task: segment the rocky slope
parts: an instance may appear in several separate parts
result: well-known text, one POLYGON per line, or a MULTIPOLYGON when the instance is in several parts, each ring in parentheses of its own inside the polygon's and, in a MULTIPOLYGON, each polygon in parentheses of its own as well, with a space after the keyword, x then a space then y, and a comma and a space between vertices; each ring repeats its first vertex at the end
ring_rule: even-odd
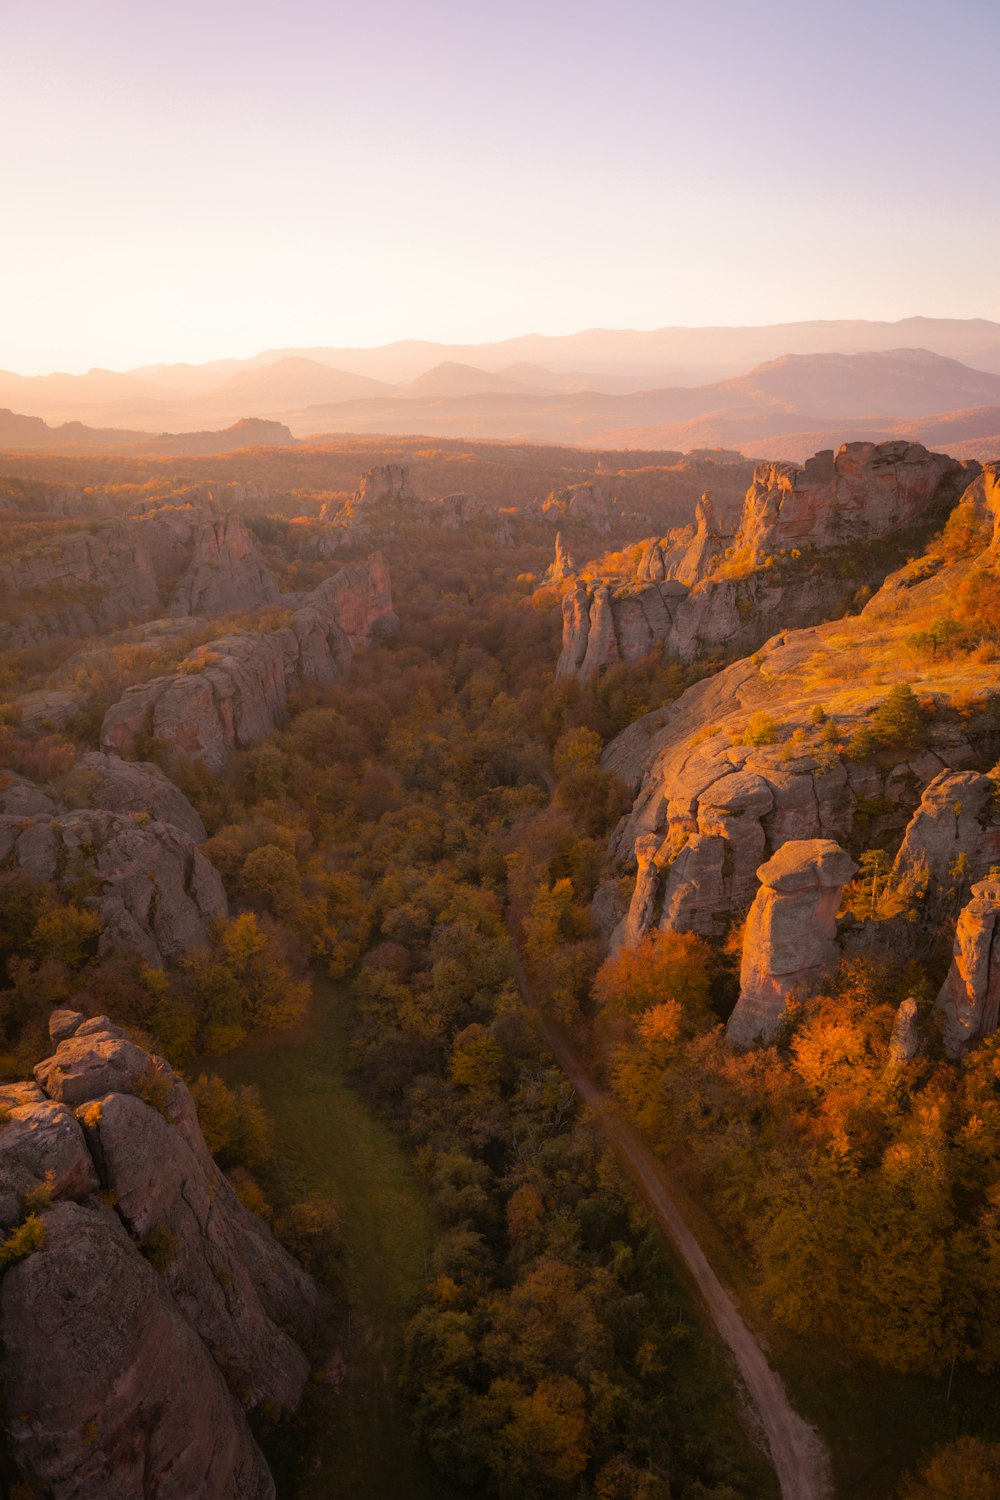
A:
MULTIPOLYGON (((968 895, 953 976, 938 1009, 954 1016, 968 1013, 967 1037, 996 1026, 992 999, 982 999, 991 980, 969 979, 984 943, 993 888, 981 884, 1000 861, 1000 781, 994 769, 1000 747, 996 699, 1000 683, 991 651, 934 654, 913 645, 915 628, 946 611, 966 580, 994 568, 996 555, 988 550, 947 563, 939 553, 919 558, 893 574, 857 617, 774 636, 755 654, 694 685, 674 703, 637 721, 607 748, 602 763, 634 789, 636 801, 612 840, 620 878, 607 881, 594 905, 615 946, 632 946, 652 930, 692 930, 717 939, 750 910, 754 932, 764 922, 761 891, 772 890, 766 909, 784 910, 768 874, 785 845, 832 839, 856 856, 868 848, 889 848, 890 886, 897 910, 912 917, 847 923, 839 938, 848 951, 863 952, 903 940, 912 953, 968 895), (856 751, 852 742, 896 683, 911 680, 926 708, 921 748, 856 751)), ((773 1015, 764 1024, 753 997, 778 991, 760 975, 782 972, 748 958, 746 1025, 735 1023, 739 1039, 774 1033, 773 1015)), ((999 490, 988 473, 963 498, 988 526, 993 521, 999 490)), ((799 926, 803 953, 815 934, 812 917, 799 926)), ((956 1019, 953 1046, 963 1046, 956 1019)))
POLYGON ((127 623, 159 616, 219 615, 275 603, 280 597, 278 586, 264 564, 253 538, 237 515, 220 513, 208 505, 163 506, 160 502, 146 514, 98 522, 0 561, 0 649, 37 645, 55 635, 89 637, 127 623))
POLYGON ((792 465, 757 465, 735 536, 726 538, 706 501, 699 506, 694 530, 643 543, 632 573, 603 575, 590 569, 563 598, 563 640, 557 675, 587 677, 616 662, 641 659, 657 648, 685 662, 720 653, 731 655, 756 649, 776 628, 793 629, 841 614, 858 586, 880 584, 892 563, 867 545, 943 513, 974 474, 975 468, 904 442, 875 445, 858 443, 815 455, 802 470, 792 465))
POLYGON ((22 1484, 62 1500, 192 1500, 271 1500, 274 1484, 242 1410, 266 1402, 288 1410, 298 1404, 309 1369, 301 1345, 315 1324, 317 1296, 310 1279, 236 1197, 205 1146, 189 1091, 171 1069, 103 1018, 59 1010, 50 1025, 54 1051, 35 1070, 36 1083, 0 1086, 0 1214, 6 1231, 24 1222, 25 1199, 41 1207, 41 1243, 2 1274, 0 1300, 4 1349, 5 1435, 9 1458, 22 1484))
POLYGON ((256 745, 281 722, 288 695, 304 682, 332 682, 343 672, 353 652, 369 644, 377 630, 390 628, 394 621, 389 573, 383 558, 377 554, 366 562, 341 569, 305 598, 287 626, 275 630, 218 638, 207 652, 197 654, 173 676, 157 678, 129 690, 106 714, 100 735, 103 749, 123 756, 131 753, 142 736, 150 734, 214 770, 219 770, 234 751, 256 745))

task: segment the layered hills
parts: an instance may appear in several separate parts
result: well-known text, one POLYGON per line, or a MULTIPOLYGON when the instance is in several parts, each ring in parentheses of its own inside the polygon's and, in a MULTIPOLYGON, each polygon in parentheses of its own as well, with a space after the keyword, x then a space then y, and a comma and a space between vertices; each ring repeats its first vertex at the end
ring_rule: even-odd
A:
MULTIPOLYGON (((994 440, 1000 427, 1000 332, 989 322, 909 319, 896 324, 837 323, 788 325, 771 329, 664 330, 646 334, 598 330, 562 339, 527 339, 460 348, 412 342, 379 350, 277 350, 244 361, 222 360, 203 366, 153 366, 123 374, 97 369, 82 375, 21 376, 0 372, 0 446, 135 448, 142 433, 155 434, 160 451, 210 451, 209 432, 221 432, 245 417, 283 423, 297 438, 344 432, 406 433, 615 446, 742 447, 753 454, 802 460, 826 431, 842 439, 935 438, 914 424, 948 425, 955 444, 994 440), (55 433, 26 422, 28 416, 56 425, 55 433), (185 448, 186 433, 197 433, 198 449, 185 448)), ((229 445, 288 440, 234 431, 229 445)))

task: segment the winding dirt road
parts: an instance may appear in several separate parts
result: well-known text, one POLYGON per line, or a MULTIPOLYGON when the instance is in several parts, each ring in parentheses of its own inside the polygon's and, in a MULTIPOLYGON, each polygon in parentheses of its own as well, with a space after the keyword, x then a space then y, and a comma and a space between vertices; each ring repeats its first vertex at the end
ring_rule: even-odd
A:
POLYGON ((660 1227, 692 1275, 721 1337, 731 1350, 766 1437, 784 1500, 832 1500, 829 1455, 821 1438, 794 1410, 781 1382, 714 1271, 668 1190, 665 1169, 635 1130, 617 1114, 607 1096, 592 1081, 564 1033, 547 1017, 536 1001, 515 947, 515 964, 522 995, 539 1016, 547 1044, 577 1093, 593 1112, 620 1163, 628 1173, 660 1227))

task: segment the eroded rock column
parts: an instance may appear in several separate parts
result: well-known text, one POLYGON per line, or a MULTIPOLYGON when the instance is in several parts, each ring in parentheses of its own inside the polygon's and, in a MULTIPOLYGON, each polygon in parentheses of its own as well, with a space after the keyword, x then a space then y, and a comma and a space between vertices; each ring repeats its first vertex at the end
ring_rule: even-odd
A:
POLYGON ((1000 879, 992 877, 972 885, 971 898, 959 916, 951 966, 936 1001, 936 1008, 941 1018, 945 1050, 952 1059, 962 1056, 970 1047, 996 1031, 1000 1009, 1000 879))
POLYGON ((727 1038, 732 1046, 770 1045, 775 1039, 790 995, 804 996, 816 991, 836 969, 840 955, 836 939, 836 919, 842 888, 858 870, 854 860, 836 843, 829 840, 790 840, 756 872, 761 884, 747 919, 742 958, 739 999, 727 1027, 727 1038))

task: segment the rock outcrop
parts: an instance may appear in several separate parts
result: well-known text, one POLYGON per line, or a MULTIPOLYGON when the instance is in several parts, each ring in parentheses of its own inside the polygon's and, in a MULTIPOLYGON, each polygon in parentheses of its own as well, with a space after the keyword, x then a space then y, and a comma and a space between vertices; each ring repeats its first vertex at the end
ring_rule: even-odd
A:
POLYGON ((678 581, 690 587, 709 576, 721 561, 731 537, 723 532, 716 517, 709 494, 704 493, 696 504, 695 526, 676 531, 662 539, 652 538, 643 544, 635 575, 637 582, 678 581))
POLYGON ((374 467, 361 475, 358 488, 353 497, 352 505, 355 512, 372 506, 408 500, 415 497, 409 483, 408 469, 404 466, 391 463, 374 467))
POLYGON ((877 444, 862 442, 845 443, 835 452, 825 449, 807 460, 803 468, 788 463, 758 464, 745 501, 742 520, 734 542, 734 551, 756 567, 778 552, 805 547, 822 548, 877 539, 920 521, 938 497, 943 482, 966 475, 966 466, 946 455, 929 452, 919 444, 896 441, 877 444))
POLYGON ((29 549, 0 562, 0 597, 6 606, 18 606, 9 620, 0 615, 0 648, 33 646, 55 635, 86 637, 160 614, 225 613, 234 610, 251 610, 275 601, 280 592, 260 557, 255 541, 237 516, 220 514, 209 506, 168 506, 160 505, 141 517, 118 517, 63 536, 51 545, 29 549))
POLYGON ((841 954, 836 941, 836 917, 843 886, 852 878, 858 866, 839 845, 830 840, 790 840, 757 872, 760 885, 746 923, 741 967, 739 999, 725 1030, 731 1046, 771 1045, 778 1034, 789 997, 804 998, 817 990, 835 971, 841 954))
POLYGON ((569 486, 554 492, 542 503, 541 514, 551 520, 575 522, 599 533, 606 533, 610 531, 614 515, 612 500, 601 484, 582 483, 569 486))
POLYGON ((904 1067, 920 1052, 921 1042, 918 1024, 919 1009, 917 1000, 911 996, 902 1001, 897 1010, 890 1038, 887 1059, 888 1067, 894 1071, 904 1067))
POLYGON ((60 800, 73 808, 86 807, 122 814, 138 814, 154 821, 172 824, 195 843, 202 843, 207 835, 200 815, 176 785, 154 763, 125 761, 118 756, 95 751, 80 755, 73 770, 59 786, 60 800))
POLYGON ((106 1018, 61 1011, 51 1018, 55 1052, 35 1069, 37 1083, 5 1086, 2 1101, 10 1118, 0 1126, 0 1214, 7 1229, 24 1218, 24 1195, 44 1184, 53 1201, 42 1210, 43 1243, 5 1272, 1 1285, 7 1442, 21 1481, 61 1500, 183 1500, 202 1495, 225 1500, 272 1500, 274 1484, 247 1426, 241 1405, 296 1406, 307 1375, 307 1361, 298 1342, 315 1325, 316 1291, 308 1277, 239 1201, 207 1150, 187 1088, 165 1063, 132 1042, 106 1018))
POLYGON ((568 549, 564 544, 561 532, 557 532, 555 541, 554 558, 545 575, 545 582, 549 584, 557 584, 572 576, 576 570, 576 565, 568 549))
POLYGON ((973 468, 913 444, 846 444, 836 453, 819 453, 801 470, 793 465, 758 465, 727 564, 718 565, 725 543, 709 504, 702 500, 694 530, 646 542, 632 575, 615 574, 581 581, 563 600, 563 639, 557 674, 587 676, 615 662, 639 659, 658 649, 684 662, 721 652, 730 656, 755 650, 778 628, 797 629, 843 612, 856 588, 881 584, 889 563, 860 547, 849 571, 819 567, 815 554, 837 546, 879 539, 942 510, 972 475, 973 468))
POLYGON ((206 615, 215 616, 242 611, 277 602, 281 596, 277 583, 264 565, 255 540, 241 520, 234 513, 218 514, 210 513, 199 520, 192 542, 193 555, 187 569, 175 586, 169 605, 169 615, 177 617, 206 615))
POLYGON ((993 866, 1000 864, 1000 783, 992 776, 966 770, 965 772, 942 772, 929 783, 911 820, 893 864, 892 877, 894 885, 903 886, 934 906, 953 899, 954 892, 985 877, 993 866))
POLYGON ((214 770, 220 770, 234 751, 253 747, 282 722, 288 695, 305 682, 332 682, 342 675, 353 652, 369 644, 376 630, 394 624, 389 573, 383 558, 377 554, 366 563, 343 568, 306 597, 288 625, 276 630, 215 639, 207 655, 196 659, 173 676, 158 678, 129 690, 106 714, 101 731, 102 748, 118 755, 128 755, 142 735, 151 734, 214 770))
POLYGON ((950 1057, 959 1058, 972 1046, 996 1031, 1000 1012, 1000 879, 992 877, 973 885, 970 899, 959 915, 951 965, 936 1001, 936 1009, 941 1019, 945 1050, 950 1057))
POLYGON ((132 815, 94 809, 65 813, 0 816, 0 865, 38 882, 46 882, 94 907, 102 917, 101 952, 124 948, 137 952, 150 965, 161 967, 164 961, 206 941, 209 924, 228 913, 222 879, 189 836, 171 824, 148 819, 145 813, 132 815))

